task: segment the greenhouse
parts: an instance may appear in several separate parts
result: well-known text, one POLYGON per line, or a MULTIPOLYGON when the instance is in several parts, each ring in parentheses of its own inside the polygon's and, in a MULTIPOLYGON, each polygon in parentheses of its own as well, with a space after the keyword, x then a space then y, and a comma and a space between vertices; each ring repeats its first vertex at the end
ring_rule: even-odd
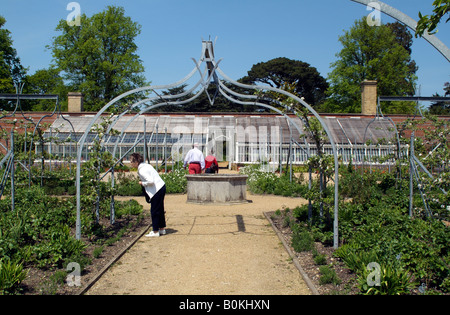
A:
MULTIPOLYGON (((104 148, 119 158, 135 152, 144 152, 144 144, 146 143, 148 160, 160 164, 180 161, 195 142, 199 143, 205 154, 213 150, 220 161, 226 161, 232 164, 251 164, 264 162, 276 165, 289 162, 298 165, 304 164, 309 157, 317 154, 317 149, 311 138, 300 133, 298 129, 292 127, 292 121, 303 130, 304 122, 296 116, 286 117, 274 114, 253 115, 249 114, 227 114, 217 115, 211 114, 192 115, 172 114, 125 115, 120 117, 112 116, 111 120, 116 121, 113 128, 117 133, 105 136, 103 142, 104 148)), ((393 156, 397 149, 395 129, 391 121, 381 118, 367 117, 360 115, 324 116, 324 120, 331 131, 343 163, 347 164, 351 162, 355 165, 363 163, 380 164, 391 164, 390 159, 380 162, 379 158, 393 156)), ((44 135, 47 141, 44 146, 44 150, 57 159, 67 160, 71 157, 76 158, 78 143, 93 117, 88 114, 71 114, 56 118, 44 135)), ((92 133, 87 138, 82 157, 88 160, 88 149, 98 134, 92 133)), ((333 154, 329 143, 324 146, 325 153, 333 154)), ((36 143, 36 153, 42 152, 42 146, 36 143)), ((401 148, 407 155, 407 146, 401 148)))

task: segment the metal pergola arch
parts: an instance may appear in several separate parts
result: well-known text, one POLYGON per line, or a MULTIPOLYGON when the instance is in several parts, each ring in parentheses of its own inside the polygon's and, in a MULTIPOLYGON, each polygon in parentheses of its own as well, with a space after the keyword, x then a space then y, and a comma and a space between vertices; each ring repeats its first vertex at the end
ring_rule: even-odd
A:
MULTIPOLYGON (((350 0, 360 4, 365 5, 369 8, 373 8, 382 12, 390 16, 400 22, 404 24, 415 32, 417 28, 418 22, 409 16, 394 7, 390 6, 383 2, 378 0, 350 0)), ((450 62, 450 49, 440 40, 434 35, 432 35, 427 32, 425 32, 422 37, 429 43, 437 50, 450 62)))
MULTIPOLYGON (((17 101, 14 110, 11 114, 1 116, 0 120, 5 118, 14 117, 17 111, 19 110, 22 117, 31 124, 34 125, 34 128, 30 143, 30 147, 32 149, 34 138, 42 121, 46 118, 52 117, 57 113, 63 120, 68 122, 72 130, 75 130, 72 124, 62 113, 58 95, 52 94, 22 94, 25 83, 17 82, 13 82, 16 90, 16 94, 0 94, 0 100, 4 100, 17 101), (21 100, 55 100, 55 106, 52 112, 43 116, 35 123, 33 119, 29 117, 26 117, 21 105, 21 100)), ((4 163, 7 162, 6 170, 0 185, 0 199, 3 194, 4 185, 7 176, 10 172, 11 180, 11 189, 12 209, 14 210, 15 206, 14 161, 15 157, 14 150, 14 130, 11 128, 11 141, 9 149, 0 143, 1 146, 7 151, 4 157, 0 162, 0 168, 2 168, 4 163)), ((29 187, 31 187, 32 176, 32 172, 31 168, 32 164, 32 150, 30 149, 28 161, 29 160, 28 168, 20 162, 23 168, 28 171, 29 187)), ((42 184, 42 173, 41 175, 41 186, 42 184)), ((4 128, 0 126, 1 130, 4 128)))
MULTIPOLYGON (((96 121, 112 106, 121 100, 133 94, 149 91, 156 94, 157 96, 136 102, 127 111, 149 102, 160 99, 164 102, 152 105, 147 108, 142 110, 128 122, 128 126, 135 119, 147 111, 159 107, 171 105, 182 105, 190 102, 200 96, 203 92, 207 93, 209 100, 212 105, 218 92, 231 101, 244 105, 254 105, 273 110, 287 118, 292 125, 301 133, 301 128, 283 112, 269 105, 258 102, 258 96, 254 95, 245 95, 237 93, 231 93, 235 96, 253 100, 253 102, 242 102, 228 95, 225 91, 230 92, 218 78, 217 72, 227 81, 238 87, 258 91, 271 91, 282 94, 291 98, 304 107, 315 116, 322 126, 328 137, 332 147, 335 165, 335 179, 334 177, 335 191, 334 228, 334 248, 338 248, 338 182, 339 178, 338 173, 339 166, 337 149, 331 133, 327 126, 318 113, 308 104, 300 98, 290 93, 283 90, 267 86, 260 86, 243 84, 229 78, 219 67, 220 60, 216 62, 214 55, 214 47, 212 42, 202 40, 202 54, 199 62, 194 59, 195 67, 190 74, 180 81, 172 84, 159 86, 149 86, 136 89, 127 92, 117 97, 104 106, 91 120, 80 141, 77 154, 76 191, 77 212, 76 225, 76 238, 81 239, 81 186, 80 182, 81 172, 81 158, 84 145, 87 137, 96 121), (191 90, 177 95, 172 95, 162 96, 156 93, 155 90, 169 89, 181 85, 190 79, 196 72, 200 73, 201 78, 191 90), (181 101, 169 101, 172 99, 176 99, 186 95, 195 90, 200 84, 202 86, 199 92, 189 99, 181 101), (217 90, 212 100, 207 90, 211 83, 216 84, 217 90), (203 73, 200 68, 202 63, 206 63, 206 69, 203 73), (206 73, 209 74, 205 82, 206 73)), ((281 104, 286 110, 292 112, 298 116, 298 113, 293 109, 281 104)), ((114 123, 118 121, 117 117, 114 123)))

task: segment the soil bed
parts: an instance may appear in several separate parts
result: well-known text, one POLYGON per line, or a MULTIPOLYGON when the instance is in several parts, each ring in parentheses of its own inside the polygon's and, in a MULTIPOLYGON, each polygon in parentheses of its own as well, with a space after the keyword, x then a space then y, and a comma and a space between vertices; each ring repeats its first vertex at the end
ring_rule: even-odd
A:
POLYGON ((82 240, 87 246, 84 255, 90 260, 89 264, 85 266, 81 274, 82 278, 81 287, 73 286, 69 286, 66 282, 67 274, 65 269, 53 270, 45 270, 34 267, 27 268, 28 272, 27 278, 21 283, 22 294, 29 295, 76 295, 83 290, 100 271, 127 248, 137 237, 147 230, 151 224, 151 220, 148 212, 148 206, 144 206, 143 214, 139 220, 137 215, 131 215, 126 218, 116 219, 116 223, 112 226, 108 221, 100 222, 111 239, 116 236, 122 229, 131 223, 131 227, 127 228, 120 239, 110 245, 104 245, 100 255, 96 259, 93 254, 95 249, 100 247, 106 240, 105 238, 99 245, 99 239, 90 239, 83 237, 82 240), (55 274, 62 274, 56 278, 55 274))
MULTIPOLYGON (((194 215, 199 220, 228 220, 228 216, 232 217, 231 222, 235 221, 235 215, 244 214, 244 219, 247 224, 258 221, 258 225, 263 224, 263 211, 271 216, 275 226, 285 239, 286 243, 290 245, 292 232, 289 227, 283 227, 283 217, 271 215, 284 206, 293 207, 302 203, 301 199, 270 196, 261 196, 249 195, 249 199, 253 199, 254 203, 238 207, 246 210, 239 210, 235 207, 199 207, 186 204, 186 195, 168 197, 167 203, 168 208, 169 226, 177 228, 169 236, 160 240, 169 242, 162 247, 167 251, 174 250, 176 245, 186 242, 182 247, 189 245, 191 238, 203 237, 203 232, 199 231, 199 236, 194 233, 198 226, 183 233, 183 225, 175 226, 178 220, 194 215), (174 211, 181 208, 185 210, 180 212, 174 211)), ((92 261, 85 268, 82 274, 82 287, 70 287, 64 280, 55 285, 54 279, 55 270, 43 270, 35 268, 29 269, 28 277, 23 283, 23 294, 30 295, 48 294, 67 295, 73 295, 81 293, 101 271, 120 255, 148 229, 151 223, 148 206, 142 197, 120 197, 121 201, 132 198, 138 200, 144 207, 143 219, 126 232, 118 241, 109 246, 105 245, 103 250, 98 258, 94 258, 93 251, 100 246, 96 240, 82 239, 88 246, 84 254, 92 261)), ((319 285, 319 267, 314 263, 311 252, 297 253, 291 248, 302 268, 307 274, 320 294, 353 294, 358 291, 354 287, 354 277, 339 259, 332 257, 333 249, 316 242, 317 252, 326 254, 328 265, 332 265, 342 282, 338 287, 331 284, 319 285)), ((254 225, 246 225, 247 231, 243 233, 232 222, 230 226, 231 230, 217 235, 211 234, 214 239, 227 238, 233 239, 234 244, 239 250, 233 249, 233 253, 244 250, 237 240, 243 236, 254 238, 262 232, 253 233, 254 225)), ((130 222, 136 222, 137 216, 132 216, 127 219, 118 220, 113 228, 107 221, 102 224, 109 229, 109 237, 114 237, 120 230, 130 222)), ((286 276, 280 275, 280 283, 291 281, 295 267, 283 266, 289 261, 285 256, 279 256, 283 260, 272 263, 281 269, 290 268, 286 276)), ((211 288, 216 287, 218 283, 213 283, 195 291, 179 291, 179 288, 171 288, 169 292, 160 292, 160 294, 170 294, 180 292, 194 294, 213 294, 211 288)), ((305 294, 305 290, 294 287, 285 292, 281 288, 274 288, 273 294, 305 294)), ((182 274, 173 275, 177 269, 180 272, 187 269, 179 266, 171 271, 166 264, 164 269, 158 272, 166 272, 178 279, 184 279, 182 274)), ((247 248, 244 261, 255 260, 255 266, 260 264, 260 260, 247 248)), ((147 246, 145 238, 139 240, 132 248, 147 246)), ((235 294, 242 284, 229 291, 225 290, 220 294, 235 294)), ((219 270, 225 274, 230 274, 225 270, 226 264, 214 269, 215 274, 219 270)), ((103 287, 102 294, 121 294, 117 292, 110 292, 103 287)), ((122 258, 117 265, 126 264, 127 258, 122 258)), ((259 277, 263 278, 264 271, 255 270, 259 277)), ((251 287, 245 293, 258 292, 255 288, 251 287)), ((158 248, 156 244, 150 243, 154 250, 158 248)), ((259 253, 262 249, 261 244, 257 246, 259 253)), ((272 278, 278 271, 272 270, 272 278)), ((240 277, 243 282, 248 281, 245 277, 240 277)), ((164 257, 154 257, 159 260, 168 258, 164 257)), ((230 244, 229 240, 220 244, 230 244)), ((95 293, 95 288, 88 293, 95 293)), ((202 259, 195 264, 203 263, 202 259)), ((267 229, 263 234, 270 233, 267 229)), ((198 268, 205 271, 205 267, 198 268)), ((132 266, 137 267, 134 261, 132 266)), ((189 282, 195 280, 191 278, 189 282)), ((200 281, 204 284, 204 279, 200 281)))
POLYGON ((276 215, 274 211, 268 213, 272 221, 274 226, 280 233, 284 239, 286 244, 290 247, 291 251, 295 256, 303 270, 313 283, 320 295, 353 295, 358 294, 359 290, 357 287, 356 279, 356 275, 350 271, 340 259, 333 256, 334 251, 333 247, 325 246, 319 242, 315 242, 315 247, 319 254, 324 254, 327 260, 326 265, 332 267, 341 281, 340 285, 330 284, 321 285, 319 282, 320 277, 319 266, 314 261, 312 251, 296 252, 292 246, 292 235, 293 233, 290 227, 286 227, 284 223, 284 215, 276 215))

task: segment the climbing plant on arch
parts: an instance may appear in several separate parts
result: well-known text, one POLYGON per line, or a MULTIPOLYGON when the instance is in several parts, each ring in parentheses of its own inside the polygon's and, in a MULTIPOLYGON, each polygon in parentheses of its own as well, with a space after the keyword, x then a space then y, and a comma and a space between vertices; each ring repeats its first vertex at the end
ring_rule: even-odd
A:
MULTIPOLYGON (((212 41, 202 41, 202 53, 201 58, 197 61, 193 58, 195 65, 194 69, 183 79, 170 85, 152 86, 142 87, 125 93, 112 100, 106 105, 92 118, 79 142, 77 154, 76 191, 77 212, 76 225, 76 238, 81 239, 81 184, 80 182, 82 153, 89 133, 96 122, 103 114, 128 96, 144 92, 153 94, 154 96, 143 99, 131 105, 124 111, 116 117, 109 128, 112 129, 114 123, 127 112, 132 110, 139 109, 139 113, 129 122, 128 126, 133 119, 152 109, 160 107, 175 105, 182 105, 191 102, 203 93, 206 93, 211 104, 214 104, 216 98, 219 93, 232 102, 243 105, 256 106, 272 110, 286 117, 289 121, 289 125, 297 129, 299 133, 303 133, 302 129, 284 112, 272 106, 262 102, 256 92, 273 92, 285 95, 313 114, 322 126, 328 137, 333 150, 335 172, 334 185, 335 183, 334 228, 334 247, 338 248, 338 170, 339 166, 337 149, 330 131, 320 116, 311 106, 298 96, 283 90, 267 86, 249 85, 240 83, 230 78, 220 69, 219 64, 223 59, 216 61, 214 55, 214 45, 212 41), (194 86, 188 90, 177 95, 163 95, 157 91, 169 89, 183 84, 192 78, 197 72, 201 77, 194 86), (223 81, 226 81, 234 86, 242 89, 253 90, 255 93, 243 94, 234 91, 225 85, 223 81), (198 88, 200 89, 191 98, 184 100, 178 100, 192 93, 198 88), (215 92, 212 96, 208 91, 208 86, 215 85, 215 92), (143 107, 144 104, 150 104, 150 106, 143 107), (204 70, 201 69, 202 65, 205 66, 204 70), (158 104, 153 103, 158 100, 158 104), (218 79, 221 75, 222 80, 218 79)), ((298 114, 294 109, 283 104, 279 104, 287 112, 298 114)), ((277 103, 276 99, 270 101, 277 103)), ((266 97, 264 101, 268 101, 266 97)))

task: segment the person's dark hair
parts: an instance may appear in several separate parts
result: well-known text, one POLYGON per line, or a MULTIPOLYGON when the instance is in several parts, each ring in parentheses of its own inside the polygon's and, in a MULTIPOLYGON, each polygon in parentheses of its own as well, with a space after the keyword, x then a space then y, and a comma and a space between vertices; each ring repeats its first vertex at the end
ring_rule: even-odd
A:
POLYGON ((140 164, 144 162, 144 159, 141 154, 137 153, 133 153, 130 158, 131 162, 138 162, 136 163, 140 164))

